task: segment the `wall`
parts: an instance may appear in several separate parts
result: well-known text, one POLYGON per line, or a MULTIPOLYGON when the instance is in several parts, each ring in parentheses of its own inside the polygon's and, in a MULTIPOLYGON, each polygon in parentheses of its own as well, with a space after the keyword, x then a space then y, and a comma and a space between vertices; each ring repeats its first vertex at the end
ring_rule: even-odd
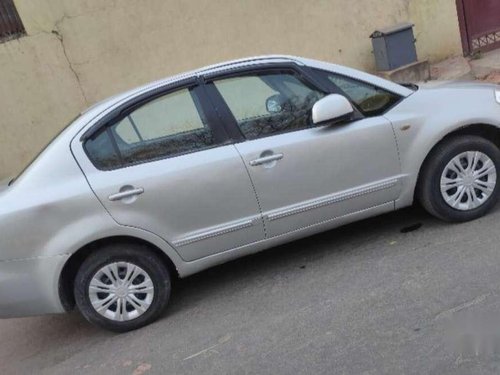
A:
POLYGON ((331 61, 373 71, 374 65, 369 36, 374 29, 410 20, 416 24, 417 45, 420 58, 440 59, 460 52, 460 40, 454 0, 310 0, 140 0, 14 0, 29 36, 0 44, 0 178, 14 173, 36 154, 61 128, 86 106, 113 94, 155 79, 220 61, 252 55, 275 53, 293 54, 331 61))
POLYGON ((415 35, 417 42, 418 56, 435 62, 450 56, 462 53, 462 49, 456 4, 456 0, 412 0, 409 4, 409 11, 411 22, 415 23, 415 35))

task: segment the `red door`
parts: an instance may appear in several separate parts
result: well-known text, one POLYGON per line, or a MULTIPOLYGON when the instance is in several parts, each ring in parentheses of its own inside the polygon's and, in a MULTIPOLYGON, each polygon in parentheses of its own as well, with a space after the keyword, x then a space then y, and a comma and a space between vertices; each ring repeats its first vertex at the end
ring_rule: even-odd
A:
POLYGON ((479 51, 486 51, 500 47, 500 0, 457 0, 459 20, 462 38, 462 42, 465 54, 470 54, 479 51))

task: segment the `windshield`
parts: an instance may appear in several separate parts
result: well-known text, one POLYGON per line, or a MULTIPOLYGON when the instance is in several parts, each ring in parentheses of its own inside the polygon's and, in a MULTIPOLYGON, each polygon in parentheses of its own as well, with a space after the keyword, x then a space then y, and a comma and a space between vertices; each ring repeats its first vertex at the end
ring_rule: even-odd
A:
POLYGON ((37 159, 54 140, 59 137, 59 135, 63 133, 68 127, 70 125, 75 121, 82 115, 80 114, 79 114, 74 118, 55 135, 38 153, 22 168, 20 170, 16 175, 15 173, 15 177, 10 180, 8 184, 10 186, 20 177, 33 162, 37 159))

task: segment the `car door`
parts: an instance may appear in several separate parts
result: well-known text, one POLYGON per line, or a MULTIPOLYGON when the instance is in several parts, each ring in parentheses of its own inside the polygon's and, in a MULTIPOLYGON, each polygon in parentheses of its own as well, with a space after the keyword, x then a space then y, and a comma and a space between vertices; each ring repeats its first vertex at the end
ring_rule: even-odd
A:
POLYGON ((204 102, 203 90, 199 86, 189 85, 144 100, 120 111, 120 115, 108 122, 82 143, 78 138, 73 141, 72 148, 94 192, 113 218, 121 225, 136 227, 152 232, 163 238, 173 246, 184 260, 191 261, 260 240, 264 238, 263 224, 255 193, 246 169, 237 150, 228 140, 214 113, 204 102))
POLYGON ((226 115, 242 134, 243 138, 236 146, 244 161, 256 190, 265 221, 267 235, 271 237, 321 224, 372 208, 383 206, 391 208, 401 189, 400 176, 400 166, 396 142, 391 124, 384 116, 363 117, 348 124, 313 126, 311 120, 311 109, 315 102, 328 93, 315 87, 304 75, 292 70, 262 70, 229 76, 210 77, 207 81, 216 96, 220 97, 225 103, 226 115))

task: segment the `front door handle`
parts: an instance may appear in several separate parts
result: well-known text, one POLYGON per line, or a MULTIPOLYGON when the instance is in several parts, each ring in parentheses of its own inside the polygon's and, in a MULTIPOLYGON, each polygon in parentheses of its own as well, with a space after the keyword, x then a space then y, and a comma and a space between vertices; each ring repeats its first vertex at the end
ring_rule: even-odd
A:
POLYGON ((120 191, 119 193, 113 194, 107 198, 111 201, 116 201, 140 195, 144 193, 144 188, 123 187, 120 191))
POLYGON ((269 163, 283 159, 284 155, 281 153, 277 153, 279 154, 273 154, 256 159, 249 162, 250 166, 257 166, 269 163))

